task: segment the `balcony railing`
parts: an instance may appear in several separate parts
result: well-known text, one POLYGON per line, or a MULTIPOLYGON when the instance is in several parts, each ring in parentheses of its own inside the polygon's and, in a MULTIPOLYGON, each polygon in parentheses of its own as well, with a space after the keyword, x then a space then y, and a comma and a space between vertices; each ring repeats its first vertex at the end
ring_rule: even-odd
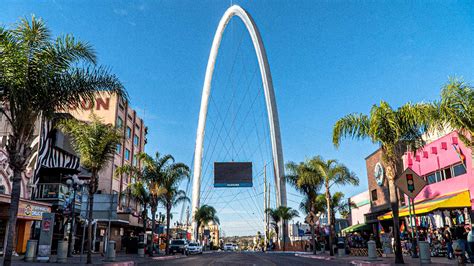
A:
MULTIPOLYGON (((68 198, 73 196, 73 190, 66 185, 61 183, 43 183, 38 185, 36 192, 36 198, 37 200, 60 201, 65 202, 68 198)), ((76 206, 80 206, 82 198, 82 188, 77 188, 76 193, 75 202, 76 206)))

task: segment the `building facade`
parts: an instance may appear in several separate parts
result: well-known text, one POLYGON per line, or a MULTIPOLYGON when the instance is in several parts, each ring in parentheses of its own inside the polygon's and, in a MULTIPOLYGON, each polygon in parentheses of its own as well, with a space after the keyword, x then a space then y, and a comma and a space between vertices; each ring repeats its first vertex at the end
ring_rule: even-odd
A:
POLYGON ((350 210, 349 217, 350 224, 351 226, 361 224, 365 224, 365 214, 370 213, 371 211, 370 196, 369 191, 365 191, 363 192, 358 194, 348 199, 349 201, 350 210))
MULTIPOLYGON (((136 155, 145 151, 147 128, 144 123, 143 119, 138 116, 136 111, 131 108, 128 102, 116 95, 111 95, 104 93, 96 93, 95 102, 84 101, 78 106, 73 106, 67 111, 73 116, 79 120, 86 121, 90 121, 91 115, 95 115, 100 118, 103 122, 113 125, 121 131, 123 136, 122 144, 117 145, 116 152, 113 159, 109 163, 99 174, 99 184, 97 193, 104 194, 118 194, 119 201, 117 205, 117 218, 112 222, 111 239, 117 242, 117 250, 122 250, 121 239, 136 234, 141 230, 143 224, 140 217, 140 206, 132 199, 128 197, 124 191, 130 183, 134 182, 131 177, 124 175, 117 176, 114 171, 119 167, 126 165, 131 165, 139 167, 141 163, 137 159, 136 155)), ((103 233, 107 226, 107 222, 98 223, 98 231, 103 233)), ((98 237, 101 242, 105 241, 102 233, 98 237)))

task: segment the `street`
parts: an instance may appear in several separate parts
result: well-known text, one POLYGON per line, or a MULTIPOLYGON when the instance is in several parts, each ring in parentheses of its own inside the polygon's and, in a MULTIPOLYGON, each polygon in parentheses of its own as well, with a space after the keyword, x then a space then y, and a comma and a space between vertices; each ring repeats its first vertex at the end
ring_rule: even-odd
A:
POLYGON ((191 265, 195 266, 204 265, 296 265, 317 265, 321 264, 332 265, 347 265, 347 263, 336 262, 332 261, 331 262, 310 258, 299 257, 292 253, 282 254, 271 253, 239 252, 215 252, 206 254, 189 256, 184 258, 162 261, 152 263, 148 262, 138 265, 191 265))

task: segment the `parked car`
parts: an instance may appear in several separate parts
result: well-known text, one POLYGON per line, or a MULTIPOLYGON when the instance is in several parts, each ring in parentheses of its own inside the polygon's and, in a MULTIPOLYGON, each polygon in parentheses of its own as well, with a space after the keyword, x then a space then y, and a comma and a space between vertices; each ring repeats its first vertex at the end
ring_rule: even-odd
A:
POLYGON ((234 251, 238 251, 239 250, 239 246, 238 245, 234 243, 233 245, 233 249, 234 251))
POLYGON ((224 251, 232 251, 236 250, 234 248, 234 244, 232 243, 226 243, 224 246, 224 251))
POLYGON ((188 246, 187 250, 188 254, 201 254, 203 253, 203 249, 201 245, 199 243, 193 242, 191 243, 189 243, 188 246))
POLYGON ((188 248, 186 240, 179 239, 171 240, 171 241, 169 249, 171 254, 180 253, 184 255, 187 254, 187 250, 188 248))

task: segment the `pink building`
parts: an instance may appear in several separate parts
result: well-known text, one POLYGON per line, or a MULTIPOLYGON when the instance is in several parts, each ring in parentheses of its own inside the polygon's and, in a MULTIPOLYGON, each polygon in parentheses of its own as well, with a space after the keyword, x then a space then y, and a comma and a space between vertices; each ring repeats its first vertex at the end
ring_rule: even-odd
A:
POLYGON ((470 200, 470 206, 464 206, 469 207, 473 210, 474 202, 474 181, 473 177, 471 151, 459 138, 457 132, 452 132, 440 138, 427 144, 415 153, 411 152, 405 154, 403 160, 405 168, 409 167, 426 180, 428 184, 415 199, 415 204, 425 202, 428 200, 450 195, 457 195, 464 191, 469 194, 470 200))
POLYGON ((371 210, 370 197, 369 191, 368 190, 349 198, 349 200, 353 205, 350 209, 350 225, 365 224, 365 218, 364 214, 370 213, 371 210))

